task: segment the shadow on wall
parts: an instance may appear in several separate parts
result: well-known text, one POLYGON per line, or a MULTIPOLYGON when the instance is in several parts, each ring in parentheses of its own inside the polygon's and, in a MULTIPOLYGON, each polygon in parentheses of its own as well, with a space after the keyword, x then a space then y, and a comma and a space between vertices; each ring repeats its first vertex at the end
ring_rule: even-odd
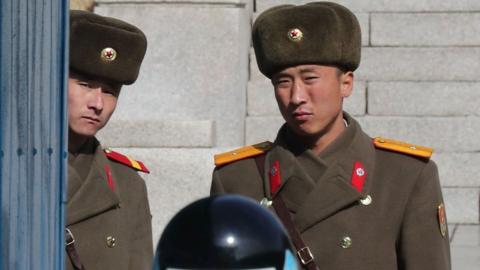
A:
POLYGON ((73 10, 80 10, 93 11, 95 3, 95 0, 70 0, 70 9, 73 10))

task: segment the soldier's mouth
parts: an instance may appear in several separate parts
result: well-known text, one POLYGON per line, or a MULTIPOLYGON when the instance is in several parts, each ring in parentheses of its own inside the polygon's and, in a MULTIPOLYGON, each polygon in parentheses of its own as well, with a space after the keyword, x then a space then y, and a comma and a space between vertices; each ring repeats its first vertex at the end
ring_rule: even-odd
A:
POLYGON ((90 122, 99 123, 100 121, 100 119, 98 118, 91 117, 86 116, 82 117, 82 118, 90 122))
POLYGON ((309 119, 312 115, 313 114, 308 112, 302 111, 296 111, 292 113, 293 118, 298 121, 304 121, 309 119))

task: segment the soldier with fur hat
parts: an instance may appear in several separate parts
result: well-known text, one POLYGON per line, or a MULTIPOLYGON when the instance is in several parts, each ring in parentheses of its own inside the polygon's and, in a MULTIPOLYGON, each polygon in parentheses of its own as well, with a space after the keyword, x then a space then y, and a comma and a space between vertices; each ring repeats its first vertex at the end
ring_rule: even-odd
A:
POLYGON ((66 229, 66 269, 118 269, 133 270, 150 269, 153 255, 151 224, 151 215, 148 202, 145 182, 137 172, 149 172, 144 164, 117 152, 103 148, 95 137, 96 133, 106 125, 115 109, 122 85, 134 83, 137 78, 141 63, 145 55, 147 43, 144 33, 136 27, 118 19, 97 15, 89 12, 76 10, 70 12, 70 72, 68 80, 68 121, 69 125, 68 142, 68 193, 66 229))
POLYGON ((363 132, 357 121, 343 110, 343 100, 352 94, 355 70, 359 67, 361 51, 361 37, 359 24, 354 14, 343 6, 329 2, 317 2, 299 6, 284 5, 271 8, 258 16, 252 28, 253 45, 259 69, 272 82, 279 109, 286 123, 280 128, 276 140, 245 147, 215 156, 216 167, 213 174, 211 193, 236 193, 250 196, 275 211, 288 230, 297 251, 298 259, 305 269, 407 270, 422 269, 450 270, 449 239, 443 201, 436 164, 430 160, 432 149, 380 137, 372 138, 363 132))

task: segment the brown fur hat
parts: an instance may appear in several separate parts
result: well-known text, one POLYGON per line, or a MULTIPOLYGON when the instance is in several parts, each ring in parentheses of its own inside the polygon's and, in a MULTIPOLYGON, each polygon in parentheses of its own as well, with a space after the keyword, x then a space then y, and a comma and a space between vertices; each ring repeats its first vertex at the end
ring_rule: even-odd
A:
POLYGON ((126 84, 132 84, 137 79, 140 67, 146 51, 147 43, 146 37, 142 31, 136 27, 123 21, 113 18, 101 16, 87 11, 70 10, 70 69, 81 74, 107 80, 115 83, 126 84))
POLYGON ((343 6, 332 2, 316 2, 300 6, 286 5, 277 6, 267 10, 258 16, 253 26, 252 33, 253 45, 259 69, 266 76, 270 78, 277 72, 284 68, 304 64, 315 64, 335 66, 347 71, 353 71, 359 66, 361 53, 361 31, 357 18, 352 12, 343 6))

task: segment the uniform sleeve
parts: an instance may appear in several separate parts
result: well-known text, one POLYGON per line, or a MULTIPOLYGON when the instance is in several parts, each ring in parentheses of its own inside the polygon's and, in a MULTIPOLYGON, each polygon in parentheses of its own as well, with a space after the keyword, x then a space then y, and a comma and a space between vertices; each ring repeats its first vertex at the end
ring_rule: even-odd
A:
POLYGON ((210 195, 221 194, 225 193, 225 191, 220 179, 219 174, 219 172, 215 169, 213 173, 211 187, 210 191, 210 195))
POLYGON ((447 270, 451 269, 449 241, 448 230, 443 236, 441 232, 438 212, 438 208, 443 202, 437 167, 433 161, 429 161, 421 173, 411 194, 406 207, 400 233, 397 249, 398 269, 405 270, 422 270, 426 269, 447 270))
POLYGON ((131 249, 130 248, 131 258, 129 268, 131 270, 152 270, 153 250, 152 230, 151 221, 152 218, 149 206, 146 187, 144 181, 141 191, 139 195, 140 199, 137 209, 137 216, 135 216, 134 227, 131 249))

